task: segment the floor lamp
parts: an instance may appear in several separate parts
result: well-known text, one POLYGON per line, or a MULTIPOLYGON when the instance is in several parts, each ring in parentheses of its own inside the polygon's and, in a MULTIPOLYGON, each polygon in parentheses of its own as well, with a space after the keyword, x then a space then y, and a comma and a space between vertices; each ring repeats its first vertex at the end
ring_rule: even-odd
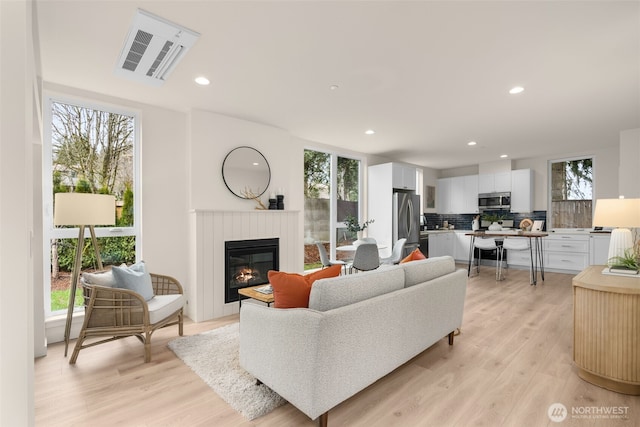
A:
POLYGON ((64 338, 65 346, 64 356, 66 357, 69 342, 77 285, 82 264, 82 254, 84 246, 85 225, 89 228, 97 262, 97 266, 99 270, 103 269, 94 229, 94 225, 115 225, 115 196, 109 195, 82 193, 56 193, 54 203, 54 226, 79 226, 78 240, 72 274, 64 338))
POLYGON ((593 221, 593 226, 614 227, 611 234, 608 256, 608 265, 610 259, 616 257, 624 257, 626 251, 634 248, 634 242, 630 228, 636 228, 640 227, 640 199, 628 199, 621 198, 617 199, 597 199, 593 221))

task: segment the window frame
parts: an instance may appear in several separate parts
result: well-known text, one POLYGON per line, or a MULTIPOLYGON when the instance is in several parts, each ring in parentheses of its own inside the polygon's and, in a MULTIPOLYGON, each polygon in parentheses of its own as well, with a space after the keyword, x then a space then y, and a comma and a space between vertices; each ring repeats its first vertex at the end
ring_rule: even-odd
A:
MULTIPOLYGON (((142 238, 141 234, 142 226, 141 191, 142 187, 141 180, 141 112, 137 110, 102 102, 46 91, 44 95, 43 110, 42 178, 43 224, 43 284, 45 319, 56 317, 64 313, 60 311, 51 311, 51 240, 56 238, 65 239, 69 238, 74 239, 78 238, 79 227, 67 228, 56 228, 53 224, 53 202, 52 157, 53 153, 52 134, 52 107, 54 103, 73 105, 83 108, 99 110, 132 117, 134 122, 133 141, 133 165, 134 225, 130 227, 95 227, 95 234, 97 238, 104 237, 117 237, 134 236, 136 241, 135 250, 136 261, 141 259, 142 238)), ((90 238, 89 230, 85 227, 85 239, 90 238)), ((75 313, 80 310, 76 306, 75 313)))
POLYGON ((330 250, 329 257, 335 259, 336 255, 337 235, 337 229, 347 227, 343 221, 337 222, 337 179, 338 157, 360 161, 358 176, 358 219, 361 221, 366 211, 365 181, 366 177, 367 162, 365 156, 359 156, 352 153, 345 153, 324 148, 320 148, 311 146, 304 146, 303 150, 315 151, 329 155, 330 171, 330 206, 329 237, 330 250))
MULTIPOLYGON (((591 190, 592 212, 592 219, 595 209, 596 179, 597 159, 595 155, 591 154, 585 154, 581 155, 577 155, 555 159, 549 159, 547 163, 547 207, 548 205, 547 213, 547 230, 560 229, 561 228, 556 227, 553 221, 554 220, 553 213, 553 190, 552 186, 553 174, 552 166, 556 163, 587 159, 591 159, 592 163, 592 181, 591 190)), ((582 229, 585 227, 580 227, 576 228, 567 228, 570 230, 574 230, 582 229)))

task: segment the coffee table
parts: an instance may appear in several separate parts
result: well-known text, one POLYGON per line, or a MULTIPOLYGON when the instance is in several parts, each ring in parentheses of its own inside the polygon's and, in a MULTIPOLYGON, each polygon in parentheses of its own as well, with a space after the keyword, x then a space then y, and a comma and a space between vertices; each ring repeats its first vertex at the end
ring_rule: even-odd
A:
POLYGON ((274 298, 273 293, 267 294, 262 293, 255 290, 257 288, 267 286, 267 284, 264 284, 255 286, 242 288, 238 289, 239 299, 239 308, 241 308, 242 301, 243 297, 254 299, 266 303, 268 307, 274 302, 274 298))

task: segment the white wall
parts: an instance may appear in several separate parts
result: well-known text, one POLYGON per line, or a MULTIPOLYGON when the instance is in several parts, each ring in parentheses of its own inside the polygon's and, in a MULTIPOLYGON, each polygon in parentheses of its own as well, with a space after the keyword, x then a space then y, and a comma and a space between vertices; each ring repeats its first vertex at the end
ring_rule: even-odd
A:
POLYGON ((271 171, 271 179, 269 187, 260 200, 267 206, 269 192, 282 188, 285 197, 284 201, 286 210, 303 210, 303 147, 285 130, 201 110, 194 110, 190 113, 188 126, 191 137, 189 152, 189 209, 220 210, 252 210, 258 205, 252 200, 242 199, 234 195, 225 187, 221 172, 224 158, 231 150, 240 146, 253 147, 262 153, 269 163, 271 171))
POLYGON ((141 168, 142 182, 142 257, 147 265, 157 273, 173 276, 184 284, 188 280, 188 186, 187 159, 188 147, 186 114, 144 105, 141 116, 142 124, 141 168))
MULTIPOLYGON (((461 176, 478 175, 480 174, 479 170, 480 170, 478 163, 476 165, 454 168, 438 170, 430 169, 435 172, 436 178, 433 182, 433 185, 435 185, 438 178, 456 177, 461 176)), ((429 169, 428 167, 424 170, 429 169)))
POLYGON ((0 1, 0 175, 0 426, 30 426, 34 424, 34 288, 33 278, 34 262, 31 244, 33 237, 33 163, 32 158, 33 142, 34 92, 35 70, 32 31, 32 3, 28 1, 0 1))
POLYGON ((509 172, 513 169, 512 164, 512 160, 508 159, 504 159, 496 161, 490 162, 480 163, 478 167, 478 175, 493 174, 500 173, 509 172))
POLYGON ((625 130, 620 132, 620 150, 619 159, 620 163, 619 174, 619 195, 623 195, 627 198, 636 198, 640 197, 640 186, 637 184, 640 183, 640 169, 638 166, 640 163, 640 129, 635 129, 625 130))

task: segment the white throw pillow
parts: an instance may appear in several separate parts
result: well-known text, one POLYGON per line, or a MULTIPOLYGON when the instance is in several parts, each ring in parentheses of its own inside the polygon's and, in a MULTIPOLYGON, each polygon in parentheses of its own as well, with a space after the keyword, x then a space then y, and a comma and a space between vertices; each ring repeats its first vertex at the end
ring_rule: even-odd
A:
POLYGON ((144 261, 141 261, 128 267, 112 267, 113 276, 116 283, 115 287, 131 290, 139 294, 147 301, 148 301, 154 297, 153 287, 150 275, 146 270, 144 261))
POLYGON ((85 282, 89 284, 108 287, 116 287, 116 282, 111 271, 106 271, 102 272, 93 273, 83 272, 82 275, 85 282))

